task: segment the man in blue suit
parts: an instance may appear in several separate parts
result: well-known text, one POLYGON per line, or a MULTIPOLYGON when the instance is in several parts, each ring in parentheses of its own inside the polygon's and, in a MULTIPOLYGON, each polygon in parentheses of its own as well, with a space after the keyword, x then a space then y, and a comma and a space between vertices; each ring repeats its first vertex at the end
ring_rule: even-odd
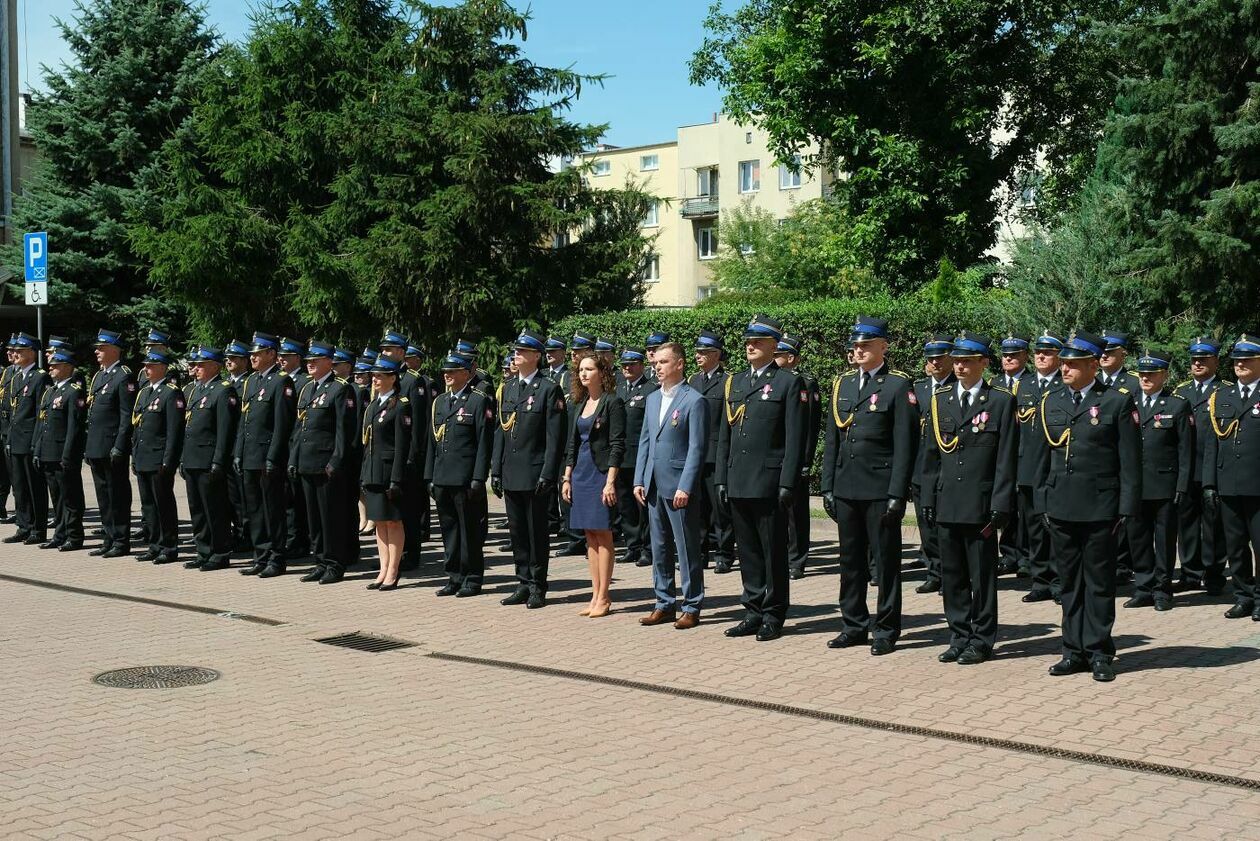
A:
POLYGON ((634 496, 648 510, 656 603, 650 615, 640 620, 641 625, 657 625, 672 622, 678 630, 697 626, 703 599, 702 515, 698 496, 709 428, 705 402, 700 393, 683 382, 685 363, 683 347, 674 341, 659 347, 653 361, 660 389, 648 394, 634 477, 634 496), (680 570, 683 601, 682 615, 678 618, 674 585, 674 560, 676 556, 680 570))

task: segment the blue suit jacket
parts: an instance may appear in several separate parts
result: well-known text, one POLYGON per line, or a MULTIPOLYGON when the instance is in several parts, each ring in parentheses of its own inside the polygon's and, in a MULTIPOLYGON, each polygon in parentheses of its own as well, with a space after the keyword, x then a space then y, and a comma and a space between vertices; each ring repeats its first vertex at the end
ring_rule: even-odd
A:
POLYGON ((695 494, 704 462, 708 433, 707 411, 705 402, 700 393, 685 383, 680 383, 663 424, 658 422, 663 394, 658 390, 648 395, 645 410, 645 417, 640 436, 634 481, 635 486, 644 486, 649 497, 655 492, 671 499, 679 488, 687 494, 695 494))

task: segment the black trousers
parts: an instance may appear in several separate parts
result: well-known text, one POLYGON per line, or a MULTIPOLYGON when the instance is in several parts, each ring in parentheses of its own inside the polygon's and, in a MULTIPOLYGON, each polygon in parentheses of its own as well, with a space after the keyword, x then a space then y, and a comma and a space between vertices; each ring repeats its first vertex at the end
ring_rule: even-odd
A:
MULTIPOLYGON (((487 517, 487 502, 484 492, 475 493, 467 488, 434 485, 433 493, 442 538, 445 569, 451 583, 458 587, 481 588, 484 576, 484 545, 483 530, 487 517)), ((545 497, 544 502, 549 508, 551 499, 545 497)))
POLYGON ((89 461, 101 523, 104 533, 103 548, 108 549, 116 547, 124 551, 130 551, 130 522, 132 499, 132 488, 129 475, 127 458, 114 459, 108 457, 89 461))
POLYGON ((1062 631, 1064 656, 1084 660, 1109 660, 1116 654, 1112 634, 1115 619, 1116 559, 1117 536, 1113 522, 1073 522, 1050 518, 1048 526, 1053 553, 1058 561, 1062 587, 1062 631))
POLYGON ((84 541, 83 519, 85 506, 82 479, 82 465, 78 461, 55 467, 45 467, 44 471, 46 482, 52 502, 53 512, 53 539, 61 543, 80 544, 84 541))
POLYGON ((243 469, 242 474, 243 490, 255 563, 271 563, 281 566, 285 565, 286 513, 287 479, 280 470, 275 470, 269 480, 263 470, 243 469))
POLYGON ((145 509, 148 518, 144 525, 149 536, 149 552, 167 559, 175 559, 178 547, 178 519, 174 488, 174 471, 155 470, 136 473, 142 506, 147 498, 149 504, 145 509))
POLYGON ((922 491, 920 487, 912 485, 912 493, 915 503, 915 509, 916 521, 920 537, 920 554, 927 572, 926 581, 941 581, 941 556, 937 529, 927 524, 920 501, 922 491))
POLYGON ((1029 546, 1027 526, 1020 510, 1017 505, 1006 527, 1001 532, 999 542, 999 555, 1003 563, 1016 566, 1021 570, 1027 571, 1029 567, 1029 546))
POLYGON ((946 620, 951 633, 950 646, 971 647, 990 653, 995 645, 998 622, 997 567, 999 548, 997 534, 990 533, 987 537, 982 533, 986 526, 973 524, 938 524, 941 558, 942 590, 946 620))
POLYGON ((1061 585, 1058 566, 1052 555, 1050 537, 1045 524, 1044 517, 1034 511, 1034 489, 1030 486, 1019 486, 1017 503, 1020 517, 1026 536, 1028 549, 1027 568, 1032 580, 1032 590, 1047 590, 1056 595, 1060 595, 1061 585))
POLYGON ((746 619, 760 619, 763 623, 782 627, 789 606, 788 533, 788 512, 779 506, 776 498, 730 498, 733 529, 740 559, 739 566, 743 588, 741 599, 746 619))
POLYGON ((1255 553, 1260 551, 1260 496, 1221 496, 1220 514, 1226 543, 1228 561, 1236 598, 1241 602, 1255 603, 1257 599, 1255 553))
MULTIPOLYGON (((10 465, 10 459, 7 457, 0 457, 0 516, 7 514, 8 510, 8 498, 12 487, 10 465)), ((7 433, 0 433, 0 443, 2 443, 7 433)))
POLYGON ((733 566, 735 558, 735 542, 729 505, 722 504, 716 491, 714 464, 706 463, 703 468, 702 481, 700 486, 703 530, 703 551, 707 554, 711 554, 715 562, 733 566))
POLYGON ((316 566, 337 573, 343 573, 346 568, 348 550, 347 546, 350 523, 347 519, 344 498, 345 483, 341 473, 330 478, 323 471, 316 473, 302 473, 298 477, 303 493, 308 518, 307 523, 311 552, 316 566))
POLYGON ((357 454, 343 461, 342 478, 344 485, 342 496, 346 529, 346 568, 353 567, 361 560, 361 541, 358 532, 359 514, 358 505, 361 494, 361 474, 362 462, 361 457, 357 454))
POLYGON ((225 467, 226 473, 226 486, 229 502, 233 542, 242 538, 248 542, 250 538, 247 512, 244 499, 244 488, 242 475, 235 467, 230 464, 225 467))
POLYGON ((46 538, 48 514, 48 491, 43 471, 35 467, 32 455, 12 455, 11 465, 16 524, 18 533, 46 538))
POLYGON ((1131 552, 1134 577, 1135 595, 1172 594, 1172 581, 1175 567, 1177 536, 1177 515, 1171 499, 1142 500, 1139 516, 1126 520, 1126 530, 1131 552))
POLYGON ((547 528, 546 495, 531 491, 505 491, 504 496, 511 546, 519 588, 526 588, 535 594, 546 595, 548 583, 549 542, 547 528))
POLYGON ((404 546, 400 569, 413 570, 419 566, 423 542, 424 514, 428 509, 427 498, 422 501, 424 493, 416 468, 413 464, 408 464, 404 470, 401 496, 398 503, 402 517, 404 532, 404 546))
POLYGON ((191 469, 185 471, 185 482, 193 539, 197 557, 215 562, 228 561, 232 549, 231 508, 228 492, 232 477, 225 469, 214 475, 207 469, 191 469))
POLYGON ((804 572, 808 557, 811 531, 810 514, 809 476, 800 476, 797 481, 793 491, 794 495, 793 503, 788 512, 788 558, 789 570, 804 572))
POLYGON ((1206 510, 1202 501, 1203 491, 1201 483, 1191 482, 1177 513, 1179 522, 1178 539, 1182 578, 1189 581, 1216 584, 1224 584, 1227 557, 1226 542, 1219 510, 1206 510))
POLYGON ((617 495, 617 509, 620 515, 621 530, 625 543, 625 559, 631 561, 636 561, 641 558, 650 559, 651 551, 648 542, 649 523, 646 508, 640 505, 633 493, 634 479, 634 468, 621 468, 618 472, 614 483, 617 495))
POLYGON ((292 479, 286 477, 288 488, 288 506, 286 512, 286 531, 285 548, 287 556, 294 559, 304 557, 311 553, 312 542, 310 531, 311 512, 308 508, 302 478, 292 479))
POLYGON ((839 602, 842 611, 842 630, 897 641, 901 630, 901 553, 902 545, 899 521, 885 525, 881 521, 889 503, 886 499, 858 500, 835 497, 834 501, 839 537, 841 580, 839 602), (867 592, 873 564, 877 591, 876 615, 872 625, 867 602, 867 592))

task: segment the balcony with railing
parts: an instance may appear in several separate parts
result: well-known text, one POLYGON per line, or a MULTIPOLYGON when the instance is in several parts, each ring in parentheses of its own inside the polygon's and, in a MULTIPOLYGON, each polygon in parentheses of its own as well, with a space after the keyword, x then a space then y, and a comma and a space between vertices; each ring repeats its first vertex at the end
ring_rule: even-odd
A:
POLYGON ((717 195, 683 199, 680 209, 681 216, 686 219, 700 219, 717 217, 719 210, 719 203, 717 195))

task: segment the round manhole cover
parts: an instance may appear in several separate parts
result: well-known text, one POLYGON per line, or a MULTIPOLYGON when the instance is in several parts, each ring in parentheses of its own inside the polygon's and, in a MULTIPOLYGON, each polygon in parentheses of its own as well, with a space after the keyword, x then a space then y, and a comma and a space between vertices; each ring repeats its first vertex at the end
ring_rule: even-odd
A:
POLYGON ((126 668, 104 672, 95 676, 92 681, 100 685, 118 688, 161 689, 200 685, 215 681, 220 677, 220 673, 214 670, 198 667, 174 665, 176 666, 149 666, 126 668))

